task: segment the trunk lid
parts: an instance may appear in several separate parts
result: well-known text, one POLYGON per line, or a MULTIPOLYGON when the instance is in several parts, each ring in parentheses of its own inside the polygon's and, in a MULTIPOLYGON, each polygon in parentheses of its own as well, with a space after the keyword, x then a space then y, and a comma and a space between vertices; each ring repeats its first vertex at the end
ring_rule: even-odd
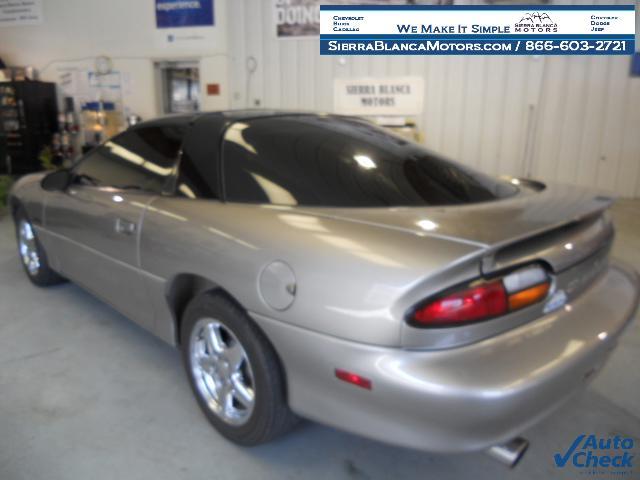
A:
POLYGON ((549 185, 541 190, 525 186, 528 182, 522 180, 523 186, 518 195, 498 201, 454 206, 375 208, 321 208, 305 209, 316 215, 406 231, 422 236, 443 238, 474 245, 485 251, 482 264, 483 273, 487 273, 534 259, 543 259, 557 272, 564 270, 609 245, 613 237, 613 229, 608 218, 601 214, 612 204, 613 199, 584 188, 549 185))

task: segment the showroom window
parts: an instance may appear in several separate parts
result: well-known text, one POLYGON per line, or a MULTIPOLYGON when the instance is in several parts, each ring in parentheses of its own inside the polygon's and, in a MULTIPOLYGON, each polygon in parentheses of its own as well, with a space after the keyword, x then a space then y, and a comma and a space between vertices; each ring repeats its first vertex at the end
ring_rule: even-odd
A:
POLYGON ((229 201, 289 205, 359 207, 436 205, 461 204, 493 200, 514 194, 518 188, 439 157, 431 152, 366 122, 348 118, 307 116, 291 117, 284 116, 236 123, 226 131, 223 149, 226 195, 229 201))
POLYGON ((106 186, 125 189, 136 189, 156 193, 162 192, 174 170, 184 134, 184 129, 179 127, 148 127, 130 130, 108 141, 89 154, 73 171, 85 185, 106 186))

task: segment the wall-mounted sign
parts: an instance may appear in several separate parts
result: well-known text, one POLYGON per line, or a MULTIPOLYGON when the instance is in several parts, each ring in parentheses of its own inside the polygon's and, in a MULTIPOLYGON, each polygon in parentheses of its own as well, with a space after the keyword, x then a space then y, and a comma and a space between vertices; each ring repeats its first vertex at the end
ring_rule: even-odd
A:
POLYGON ((155 0, 156 20, 157 27, 155 38, 157 47, 178 50, 209 50, 217 41, 216 29, 213 28, 215 23, 214 0, 155 0))
POLYGON ((23 0, 19 1, 13 0, 0 0, 0 27, 5 26, 37 25, 43 22, 42 0, 23 0))
POLYGON ((334 109, 336 113, 355 115, 392 116, 399 115, 408 116, 421 114, 423 109, 424 89, 424 82, 422 77, 412 77, 362 78, 338 78, 334 80, 334 109))
POLYGON ((276 27, 276 37, 283 38, 318 36, 320 32, 320 4, 355 5, 365 3, 371 5, 402 5, 412 3, 423 3, 407 0, 369 0, 365 2, 361 0, 275 0, 275 10, 274 15, 276 27))
POLYGON ((319 18, 320 12, 319 8, 320 0, 275 0, 275 11, 276 33, 278 37, 319 36, 319 18))
POLYGON ((640 52, 636 52, 632 57, 631 64, 631 76, 634 77, 640 77, 640 52))
POLYGON ((156 0, 156 22, 157 28, 201 27, 214 25, 214 9, 213 0, 156 0))
POLYGON ((482 6, 466 3, 462 5, 449 6, 435 5, 320 5, 320 54, 325 55, 629 55, 635 51, 636 17, 634 4, 550 5, 545 7, 520 5, 482 6))

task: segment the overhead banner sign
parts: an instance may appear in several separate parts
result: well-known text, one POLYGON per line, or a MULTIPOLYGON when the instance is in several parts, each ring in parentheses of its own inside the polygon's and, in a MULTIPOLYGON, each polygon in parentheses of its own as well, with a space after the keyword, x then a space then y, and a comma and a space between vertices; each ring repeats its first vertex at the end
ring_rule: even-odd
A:
POLYGON ((424 94, 424 82, 423 77, 404 77, 372 78, 368 77, 358 78, 335 78, 334 83, 334 112, 342 114, 372 116, 417 115, 422 113, 424 94))
POLYGON ((362 5, 358 6, 322 5, 320 12, 320 53, 324 55, 564 55, 632 55, 635 49, 635 5, 611 5, 485 6, 471 5, 449 6, 417 5, 362 5))
POLYGON ((158 48, 168 48, 173 50, 192 51, 198 50, 207 51, 216 41, 214 4, 213 0, 155 0, 156 20, 157 28, 155 38, 158 48))
POLYGON ((632 76, 636 77, 640 77, 640 52, 636 52, 632 58, 631 73, 632 76))
MULTIPOLYGON (((274 14, 276 29, 276 36, 280 38, 288 38, 318 36, 320 33, 320 4, 356 5, 364 3, 360 0, 274 0, 274 14)), ((405 5, 409 3, 416 3, 406 0, 369 0, 365 3, 373 5, 405 5)))
POLYGON ((0 27, 7 26, 39 25, 43 22, 42 0, 23 0, 19 1, 13 0, 0 0, 0 27))
POLYGON ((634 77, 640 77, 640 52, 635 52, 631 58, 631 76, 634 77))
POLYGON ((214 13, 213 0, 156 0, 156 20, 157 28, 172 28, 191 27, 214 26, 214 13))

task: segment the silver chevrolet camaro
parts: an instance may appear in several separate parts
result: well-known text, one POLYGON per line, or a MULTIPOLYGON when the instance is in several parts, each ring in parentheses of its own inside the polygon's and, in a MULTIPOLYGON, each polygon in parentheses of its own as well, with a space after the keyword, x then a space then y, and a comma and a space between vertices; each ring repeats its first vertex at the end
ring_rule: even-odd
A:
POLYGON ((515 178, 495 179, 451 161, 358 118, 293 112, 238 111, 171 117, 140 123, 86 154, 73 168, 26 176, 15 184, 9 199, 16 226, 20 257, 30 281, 42 287, 68 279, 82 286, 166 342, 181 347, 189 382, 206 417, 223 436, 244 446, 265 442, 290 429, 300 416, 389 443, 436 452, 490 451, 513 464, 527 445, 518 435, 584 387, 606 360, 639 305, 639 282, 635 272, 608 259, 614 231, 607 211, 613 199, 588 190, 515 178))

